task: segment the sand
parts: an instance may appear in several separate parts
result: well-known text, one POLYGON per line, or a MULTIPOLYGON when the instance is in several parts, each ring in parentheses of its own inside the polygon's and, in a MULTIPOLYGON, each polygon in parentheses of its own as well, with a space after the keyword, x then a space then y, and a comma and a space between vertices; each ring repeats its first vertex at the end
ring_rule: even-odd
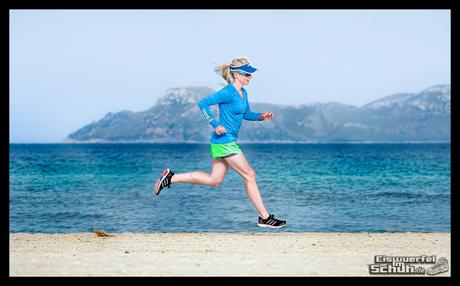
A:
MULTIPOLYGON (((369 273, 369 264, 374 264, 374 255, 399 256, 428 256, 445 257, 449 263, 449 271, 435 275, 424 274, 419 276, 435 277, 450 276, 450 254, 451 244, 450 233, 297 233, 276 232, 272 233, 114 233, 112 237, 97 237, 95 233, 35 234, 20 233, 10 234, 10 276, 382 276, 369 273)), ((414 264, 426 269, 434 264, 414 264)))

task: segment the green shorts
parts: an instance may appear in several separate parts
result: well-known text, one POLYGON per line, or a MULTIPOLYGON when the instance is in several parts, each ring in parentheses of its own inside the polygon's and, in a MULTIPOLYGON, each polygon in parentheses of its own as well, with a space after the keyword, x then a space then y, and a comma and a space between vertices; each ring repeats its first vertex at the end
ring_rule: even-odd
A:
POLYGON ((211 155, 212 159, 224 158, 238 154, 242 154, 243 153, 239 146, 234 142, 229 142, 231 143, 217 144, 213 144, 212 142, 209 148, 211 155))

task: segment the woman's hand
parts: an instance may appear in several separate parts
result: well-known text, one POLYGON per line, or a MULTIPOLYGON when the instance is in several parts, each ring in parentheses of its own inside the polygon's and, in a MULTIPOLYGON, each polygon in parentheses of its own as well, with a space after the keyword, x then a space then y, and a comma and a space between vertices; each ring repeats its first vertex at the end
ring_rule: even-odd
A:
POLYGON ((220 125, 216 127, 215 130, 216 134, 221 135, 227 132, 224 126, 220 125))
POLYGON ((260 116, 260 118, 262 121, 268 119, 274 119, 273 113, 271 112, 264 112, 266 113, 261 113, 260 116))

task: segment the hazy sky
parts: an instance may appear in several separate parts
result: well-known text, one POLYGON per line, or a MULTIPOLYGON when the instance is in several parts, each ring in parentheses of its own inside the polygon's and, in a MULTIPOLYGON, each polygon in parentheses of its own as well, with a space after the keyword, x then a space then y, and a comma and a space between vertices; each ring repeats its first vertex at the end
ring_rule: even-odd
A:
POLYGON ((212 71, 215 64, 228 63, 234 58, 246 57, 258 70, 247 88, 250 102, 263 102, 279 104, 296 104, 334 101, 358 106, 391 94, 402 92, 417 92, 436 84, 450 84, 450 10, 10 10, 10 142, 60 142, 70 133, 94 120, 100 120, 106 113, 124 110, 141 111, 153 106, 161 92, 171 87, 204 86, 219 89, 224 80, 212 71))

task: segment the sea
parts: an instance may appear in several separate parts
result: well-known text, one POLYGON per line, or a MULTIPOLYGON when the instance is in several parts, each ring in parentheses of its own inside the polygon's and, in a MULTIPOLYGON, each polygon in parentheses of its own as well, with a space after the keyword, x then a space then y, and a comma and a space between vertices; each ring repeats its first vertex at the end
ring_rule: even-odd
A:
POLYGON ((138 233, 177 232, 424 232, 451 232, 451 147, 450 143, 405 144, 239 144, 256 174, 257 183, 267 210, 276 216, 287 221, 287 226, 276 230, 257 227, 258 214, 247 196, 242 177, 231 168, 219 187, 179 183, 163 190, 159 196, 153 194, 154 183, 166 166, 176 173, 198 171, 211 172, 211 160, 207 144, 100 144, 9 144, 9 233, 53 233, 90 232, 98 228, 110 233, 134 232, 138 233))

